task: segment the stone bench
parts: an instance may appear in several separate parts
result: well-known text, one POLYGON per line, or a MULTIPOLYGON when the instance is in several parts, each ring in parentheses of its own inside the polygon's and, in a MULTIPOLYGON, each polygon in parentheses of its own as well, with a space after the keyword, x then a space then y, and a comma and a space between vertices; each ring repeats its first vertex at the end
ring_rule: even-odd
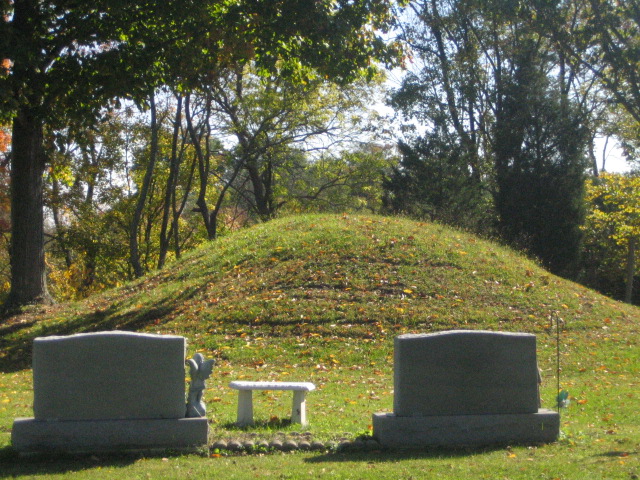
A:
POLYGON ((315 389, 315 384, 308 382, 276 382, 254 381, 232 381, 228 386, 239 391, 237 417, 237 425, 242 426, 253 425, 253 390, 286 390, 293 391, 293 400, 292 407, 291 422, 303 425, 307 425, 306 414, 306 393, 315 389))

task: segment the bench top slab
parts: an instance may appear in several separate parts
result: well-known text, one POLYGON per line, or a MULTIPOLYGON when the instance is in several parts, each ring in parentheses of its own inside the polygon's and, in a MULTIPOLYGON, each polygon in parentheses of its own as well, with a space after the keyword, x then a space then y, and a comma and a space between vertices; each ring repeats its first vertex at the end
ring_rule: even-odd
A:
POLYGON ((288 382, 266 381, 233 381, 228 385, 232 388, 238 390, 280 390, 303 391, 311 391, 315 390, 315 384, 308 382, 288 382))

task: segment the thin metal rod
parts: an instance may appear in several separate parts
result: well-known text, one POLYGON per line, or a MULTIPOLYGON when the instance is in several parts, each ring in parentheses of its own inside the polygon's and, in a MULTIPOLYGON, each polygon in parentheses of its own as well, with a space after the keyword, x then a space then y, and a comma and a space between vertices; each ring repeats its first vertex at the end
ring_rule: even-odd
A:
POLYGON ((560 360, 560 319, 555 311, 554 317, 556 324, 556 357, 557 363, 556 367, 557 371, 556 373, 557 383, 557 394, 556 398, 557 408, 558 413, 560 413, 561 401, 560 396, 560 387, 561 383, 560 378, 560 367, 561 369, 560 360))

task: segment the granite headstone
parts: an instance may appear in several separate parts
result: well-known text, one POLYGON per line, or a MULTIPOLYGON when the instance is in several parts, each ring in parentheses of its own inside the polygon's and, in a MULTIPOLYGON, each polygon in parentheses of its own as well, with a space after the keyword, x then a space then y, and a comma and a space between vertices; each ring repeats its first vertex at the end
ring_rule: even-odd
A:
POLYGON ((208 427, 206 418, 185 418, 185 360, 186 338, 178 336, 112 331, 35 339, 33 349, 34 418, 16 418, 12 431, 12 446, 21 453, 44 452, 84 452, 194 448, 207 445, 208 427))
POLYGON ((394 413, 374 413, 373 420, 374 435, 384 447, 406 447, 497 444, 495 443, 540 443, 554 441, 559 433, 559 417, 556 412, 540 409, 539 376, 536 357, 536 337, 530 334, 500 332, 455 330, 430 334, 409 334, 396 337, 394 347, 394 413))

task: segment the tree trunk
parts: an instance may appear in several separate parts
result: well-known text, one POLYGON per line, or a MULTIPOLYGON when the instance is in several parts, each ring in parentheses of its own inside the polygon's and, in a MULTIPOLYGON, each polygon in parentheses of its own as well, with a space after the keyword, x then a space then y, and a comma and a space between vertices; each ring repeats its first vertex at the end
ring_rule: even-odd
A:
POLYGON ((626 276, 626 283, 625 296, 624 301, 627 303, 632 303, 633 288, 635 269, 635 256, 636 240, 634 237, 630 237, 628 245, 627 265, 626 276))
MULTIPOLYGON (((198 197, 196 201, 197 209, 201 214, 207 233, 208 239, 213 240, 216 236, 216 225, 212 225, 212 220, 206 200, 206 193, 208 185, 208 179, 210 172, 210 152, 208 146, 204 152, 201 145, 202 136, 197 133, 193 124, 193 119, 190 108, 191 96, 187 95, 185 101, 185 116, 187 124, 187 128, 198 160, 199 186, 199 190, 198 197)), ((204 134, 205 144, 209 143, 209 134, 204 134)), ((204 121, 208 123, 209 119, 209 108, 207 108, 206 117, 204 121)))
POLYGON ((588 147, 588 156, 591 163, 592 175, 596 178, 600 176, 597 160, 595 153, 595 144, 594 140, 595 140, 593 133, 590 132, 588 142, 589 142, 588 147))
POLYGON ((179 206, 175 194, 172 200, 172 226, 169 237, 173 239, 175 257, 178 259, 181 257, 181 249, 179 225, 179 219, 186 206, 187 202, 191 195, 191 189, 194 177, 197 160, 194 158, 191 165, 188 178, 180 204, 179 206))
POLYGON ((268 186, 264 184, 263 179, 260 174, 259 169, 255 160, 244 162, 245 167, 244 167, 247 172, 252 185, 256 211, 261 221, 267 221, 271 219, 272 213, 269 207, 268 186))
POLYGON ((138 233, 143 211, 147 198, 157 157, 158 145, 158 129, 156 111, 155 98, 152 93, 150 104, 151 108, 151 135, 150 156, 142 185, 138 194, 138 197, 130 230, 130 262, 136 277, 140 277, 144 274, 144 270, 140 262, 140 255, 138 239, 138 233))
POLYGON ((45 165, 45 156, 43 148, 43 122, 26 106, 20 109, 13 121, 11 167, 11 210, 12 232, 10 252, 11 256, 11 291, 4 307, 10 308, 21 305, 37 303, 53 303, 47 288, 44 247, 43 194, 43 176, 45 165))
POLYGON ((56 234, 55 238, 61 251, 63 253, 67 270, 70 269, 73 263, 71 252, 67 245, 66 236, 66 232, 64 232, 64 227, 60 219, 60 214, 58 205, 60 196, 60 192, 59 183, 53 174, 51 178, 52 194, 53 198, 50 203, 56 234))
MULTIPOLYGON (((177 103, 173 134, 169 176, 166 184, 162 215, 162 221, 160 234, 158 268, 162 268, 165 263, 170 241, 169 228, 169 219, 172 205, 175 205, 175 201, 177 181, 181 160, 181 154, 178 153, 178 146, 181 122, 182 114, 182 95, 177 95, 177 103)), ((178 226, 175 217, 173 227, 178 226)))

